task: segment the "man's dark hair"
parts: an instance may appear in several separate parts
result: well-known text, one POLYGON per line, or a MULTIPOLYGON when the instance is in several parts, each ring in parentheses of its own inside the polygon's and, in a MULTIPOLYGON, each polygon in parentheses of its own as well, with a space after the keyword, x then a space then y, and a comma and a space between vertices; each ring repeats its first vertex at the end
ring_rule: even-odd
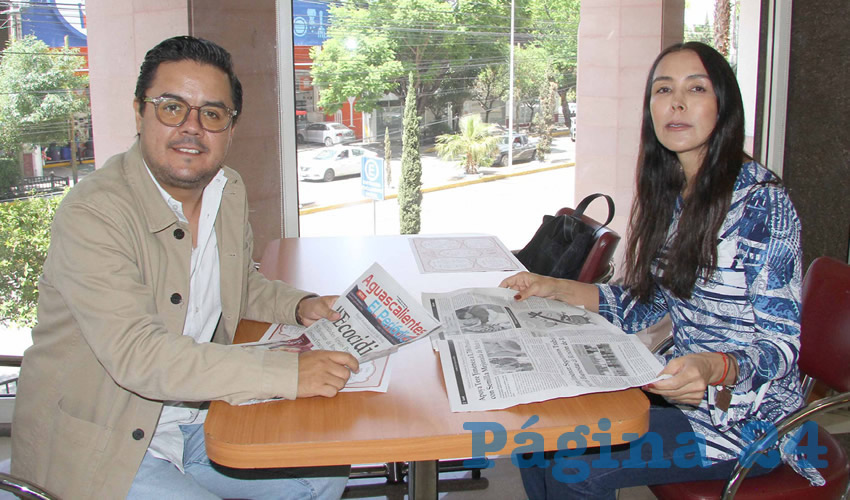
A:
MULTIPOLYGON (((141 65, 135 91, 135 97, 139 102, 146 97, 146 93, 152 85, 158 66, 164 62, 175 62, 187 60, 210 65, 220 69, 227 74, 230 82, 231 96, 237 115, 232 118, 234 124, 241 115, 242 105, 242 86, 234 71, 230 54, 223 48, 212 42, 204 39, 188 36, 177 36, 163 41, 148 51, 141 65)), ((144 114, 145 106, 140 106, 139 114, 144 114)))

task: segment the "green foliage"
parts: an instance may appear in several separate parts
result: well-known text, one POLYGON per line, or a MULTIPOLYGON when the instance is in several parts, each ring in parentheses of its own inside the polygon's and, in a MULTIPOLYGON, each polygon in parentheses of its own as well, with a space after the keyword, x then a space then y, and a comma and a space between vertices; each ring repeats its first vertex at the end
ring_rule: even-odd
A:
POLYGON ((37 286, 50 241, 50 228, 56 209, 65 193, 57 196, 41 197, 4 203, 0 203, 0 263, 0 290, 2 297, 0 304, 0 322, 30 327, 35 325, 38 293, 37 286))
POLYGON ((542 161, 551 150, 552 137, 554 120, 553 118, 557 94, 557 83, 547 81, 542 84, 540 90, 540 112, 536 118, 535 124, 540 136, 536 146, 537 158, 542 161))
POLYGON ((19 151, 22 143, 45 144, 51 142, 63 143, 69 141, 69 121, 73 113, 88 112, 88 75, 80 72, 84 62, 77 49, 52 49, 33 36, 29 35, 20 40, 10 42, 4 51, 0 68, 0 146, 8 152, 19 151))
MULTIPOLYGON (((326 114, 332 114, 339 110, 349 97, 356 97, 354 105, 356 111, 367 112, 376 108, 379 100, 385 93, 393 90, 397 87, 396 80, 403 72, 402 64, 392 58, 394 54, 390 41, 381 36, 368 36, 360 38, 332 38, 327 40, 322 47, 313 47, 310 54, 314 61, 311 73, 314 85, 322 89, 318 104, 326 114)), ((332 33, 340 30, 331 28, 332 33)))
POLYGON ((481 106, 485 112, 485 122, 489 123, 489 115, 499 101, 505 100, 509 91, 507 76, 507 68, 502 65, 495 65, 483 68, 477 76, 473 84, 472 96, 481 106))
POLYGON ((441 135, 436 138, 436 151, 441 158, 451 160, 460 160, 460 164, 464 166, 465 173, 473 174, 478 172, 478 167, 491 159, 500 139, 501 138, 492 135, 493 126, 482 122, 478 115, 465 117, 461 120, 458 134, 441 135))
POLYGON ((22 177, 18 162, 13 159, 8 158, 0 159, 0 194, 8 191, 10 187, 19 183, 22 177))
POLYGON ((419 118, 416 112, 416 94, 412 87, 414 77, 412 71, 409 76, 410 89, 406 97, 403 119, 403 126, 401 172, 401 180, 398 192, 398 199, 400 214, 400 234, 418 234, 421 227, 421 205, 422 199, 421 186, 422 166, 419 148, 419 118))
POLYGON ((548 75, 554 74, 546 49, 538 46, 523 47, 515 50, 514 94, 515 104, 519 106, 526 106, 531 112, 531 120, 534 116, 534 107, 538 102, 541 87, 548 82, 548 75))
MULTIPOLYGON (((415 69, 416 79, 410 83, 420 100, 416 103, 418 115, 433 100, 447 96, 438 90, 453 81, 447 75, 463 73, 468 66, 468 61, 493 56, 492 32, 480 34, 471 33, 467 26, 496 26, 505 22, 506 6, 501 0, 484 0, 476 2, 457 2, 445 0, 371 0, 365 3, 352 0, 343 0, 329 9, 333 19, 325 43, 311 52, 314 62, 311 73, 314 83, 319 89, 319 105, 328 113, 334 112, 350 97, 357 97, 354 108, 359 111, 371 111, 385 92, 390 91, 406 96, 408 82, 404 81, 405 73, 415 69), (488 36, 486 44, 478 40, 480 36, 488 36)), ((503 42, 495 49, 504 51, 507 45, 503 42)))
POLYGON ((559 0, 555 2, 548 0, 529 0, 527 10, 530 21, 529 31, 534 35, 535 43, 544 49, 548 55, 549 61, 554 71, 554 79, 558 85, 558 92, 563 103, 576 101, 567 99, 567 92, 576 87, 577 46, 578 48, 578 29, 580 17, 580 0, 559 0))
POLYGON ((384 154, 385 176, 385 183, 387 187, 391 186, 392 171, 391 166, 392 151, 391 146, 391 142, 389 129, 387 126, 385 130, 384 143, 384 154))

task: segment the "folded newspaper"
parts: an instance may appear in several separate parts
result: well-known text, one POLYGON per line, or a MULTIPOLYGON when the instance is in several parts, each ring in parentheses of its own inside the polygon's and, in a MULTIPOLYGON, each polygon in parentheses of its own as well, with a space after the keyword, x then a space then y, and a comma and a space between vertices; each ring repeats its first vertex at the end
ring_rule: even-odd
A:
POLYGON ((345 351, 350 353, 362 362, 388 355, 403 345, 425 337, 440 328, 440 323, 415 299, 392 278, 378 263, 374 263, 334 302, 334 309, 340 313, 340 319, 333 321, 321 319, 303 331, 315 349, 345 351))
MULTIPOLYGON (((301 353, 315 348, 304 334, 305 327, 301 326, 277 324, 272 324, 258 342, 238 344, 244 348, 258 348, 270 350, 278 350, 301 353)), ((349 378, 341 392, 358 392, 367 391, 384 393, 388 390, 391 372, 391 355, 360 363, 358 373, 351 373, 349 378)), ((260 401, 254 400, 250 403, 255 403, 260 401)))
POLYGON ((444 328, 432 339, 440 355, 441 364, 452 412, 504 409, 516 405, 590 393, 612 391, 640 386, 662 379, 657 375, 664 367, 636 336, 626 334, 597 314, 559 301, 533 297, 521 302, 514 300, 515 291, 503 288, 476 288, 438 294, 423 294, 423 301, 440 320, 444 328))

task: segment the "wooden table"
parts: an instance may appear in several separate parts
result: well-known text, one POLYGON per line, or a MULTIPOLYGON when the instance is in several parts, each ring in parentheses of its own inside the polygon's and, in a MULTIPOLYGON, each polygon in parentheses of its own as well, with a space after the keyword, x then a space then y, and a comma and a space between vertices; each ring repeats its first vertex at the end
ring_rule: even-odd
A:
MULTIPOLYGON (((508 455, 517 446, 512 439, 533 415, 540 420, 525 431, 535 431, 544 437, 547 450, 555 449, 558 436, 586 424, 592 433, 599 432, 598 421, 604 417, 611 421, 611 443, 623 443, 622 433, 644 433, 648 430, 649 404, 641 391, 636 389, 552 400, 497 411, 454 413, 450 411, 438 357, 427 340, 413 343, 394 354, 390 390, 386 393, 342 393, 333 398, 315 398, 272 402, 248 406, 232 406, 222 402, 212 402, 205 426, 206 445, 209 458, 228 467, 248 468, 308 466, 412 461, 409 477, 410 496, 436 497, 436 460, 472 456, 472 434, 462 426, 467 422, 498 422, 507 430, 507 446, 489 456, 508 455)), ((464 273, 460 275, 419 274, 406 236, 289 238, 272 242, 264 253, 260 269, 263 274, 321 294, 339 294, 376 260, 417 298, 422 291, 442 292, 464 287, 495 286, 511 272, 464 273)), ((237 342, 257 340, 268 325, 244 320, 237 331, 237 342)))

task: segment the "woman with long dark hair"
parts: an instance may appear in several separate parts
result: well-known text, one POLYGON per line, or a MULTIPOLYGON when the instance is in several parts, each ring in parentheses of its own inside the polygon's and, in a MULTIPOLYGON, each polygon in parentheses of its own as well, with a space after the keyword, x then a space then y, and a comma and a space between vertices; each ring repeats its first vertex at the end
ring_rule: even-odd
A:
MULTIPOLYGON (((631 334, 644 329, 670 315, 675 343, 662 374, 670 377, 644 387, 651 399, 649 434, 661 441, 663 450, 623 445, 600 457, 600 449, 588 450, 580 457, 557 460, 550 454, 527 461, 536 465, 522 469, 523 481, 530 498, 613 498, 617 488, 632 486, 728 477, 742 449, 773 423, 803 405, 798 369, 801 269, 800 226, 796 211, 776 176, 744 154, 744 115, 741 94, 733 71, 721 54, 703 43, 691 42, 668 47, 655 60, 646 83, 635 196, 631 213, 623 285, 587 284, 524 273, 505 279, 501 285, 517 290, 517 301, 538 295, 584 306, 631 334), (638 468, 623 467, 625 459, 650 462, 638 468)), ((812 480, 818 481, 817 472, 790 458, 791 448, 783 447, 783 459, 812 480)), ((767 473, 777 463, 761 463, 750 475, 767 473)))

